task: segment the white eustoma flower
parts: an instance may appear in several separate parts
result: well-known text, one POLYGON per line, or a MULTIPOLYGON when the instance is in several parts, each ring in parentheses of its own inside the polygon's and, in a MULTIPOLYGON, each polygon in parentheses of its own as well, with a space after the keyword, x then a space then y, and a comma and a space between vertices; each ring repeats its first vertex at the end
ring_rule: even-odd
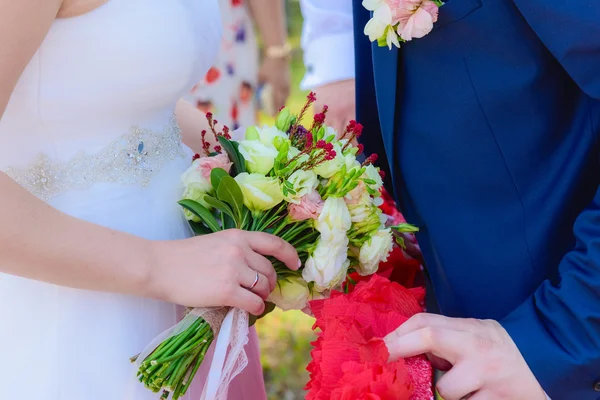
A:
POLYGON ((213 190, 211 182, 209 176, 208 178, 202 173, 201 164, 202 158, 200 158, 195 160, 189 168, 185 171, 181 177, 182 182, 186 190, 192 190, 199 191, 207 193, 213 190))
POLYGON ((378 231, 368 240, 364 243, 360 249, 359 256, 359 265, 356 270, 359 274, 364 276, 373 274, 377 271, 380 263, 387 261, 387 258, 393 247, 393 239, 391 230, 389 228, 378 231))
POLYGON ((273 303, 279 308, 284 311, 293 310, 301 310, 306 307, 311 295, 310 291, 306 282, 302 277, 292 277, 284 281, 280 281, 274 290, 266 300, 273 303))
POLYGON ((269 177, 259 174, 255 174, 241 173, 234 178, 240 187, 244 197, 244 204, 253 212, 269 210, 278 204, 284 199, 278 179, 269 177))
POLYGON ((254 134, 249 135, 247 131, 246 140, 254 140, 258 139, 259 141, 268 146, 273 146, 275 138, 279 137, 283 139, 288 139, 288 135, 286 133, 281 131, 274 126, 268 126, 266 125, 261 128, 255 128, 258 135, 257 139, 254 134))
POLYGON ((388 29, 386 36, 386 43, 389 49, 391 50, 393 45, 398 48, 400 48, 400 43, 398 37, 398 35, 394 29, 388 29))
POLYGON ((336 287, 342 283, 347 273, 350 262, 347 256, 349 242, 345 232, 339 231, 337 235, 329 240, 320 239, 313 254, 309 256, 305 264, 302 274, 303 278, 308 282, 314 282, 314 287, 319 293, 336 287))
POLYGON ((373 17, 369 20, 364 29, 364 33, 368 36, 371 42, 375 41, 383 36, 387 27, 391 25, 392 21, 392 11, 386 0, 363 0, 363 6, 370 11, 373 11, 373 17))
POLYGON ((328 125, 325 129, 325 136, 323 137, 327 138, 332 135, 336 138, 338 138, 338 133, 333 127, 329 126, 328 125))
POLYGON ((377 192, 380 190, 383 185, 383 181, 380 174, 378 169, 370 163, 365 169, 364 177, 370 180, 376 182, 373 184, 368 184, 369 188, 377 192))
POLYGON ((319 179, 315 173, 311 171, 301 170, 297 170, 287 179, 292 184, 295 194, 289 194, 286 198, 287 201, 295 204, 299 204, 301 198, 316 189, 319 183, 319 179))
POLYGON ((359 170, 361 167, 361 163, 356 160, 356 156, 355 155, 351 153, 347 153, 344 157, 344 163, 346 167, 346 171, 350 171, 354 168, 358 168, 359 170))
MULTIPOLYGON (((288 159, 290 160, 294 158, 300 154, 302 152, 294 146, 290 146, 290 147, 288 151, 288 159)), ((296 160, 298 164, 302 164, 306 162, 310 158, 308 154, 304 154, 299 157, 296 160)))
POLYGON ((330 241, 341 236, 346 236, 346 232, 350 229, 352 223, 350 213, 346 204, 343 198, 336 198, 329 197, 325 201, 320 215, 315 224, 315 228, 319 231, 323 240, 330 241))
POLYGON ((273 168, 278 152, 276 148, 272 145, 267 145, 257 140, 244 140, 239 142, 239 151, 245 160, 248 171, 252 173, 257 173, 265 175, 273 168))
POLYGON ((323 162, 313 169, 315 173, 324 178, 329 178, 339 171, 342 166, 345 162, 344 156, 342 153, 342 149, 338 142, 334 142, 333 145, 333 150, 336 152, 336 156, 331 160, 323 162))

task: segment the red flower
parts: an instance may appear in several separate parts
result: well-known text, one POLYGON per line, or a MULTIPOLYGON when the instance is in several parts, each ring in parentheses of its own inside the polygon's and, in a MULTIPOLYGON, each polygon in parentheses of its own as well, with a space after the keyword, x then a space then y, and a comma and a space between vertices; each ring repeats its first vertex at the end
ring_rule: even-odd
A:
POLYGON ((348 400, 353 399, 376 400, 429 400, 431 396, 431 366, 427 363, 424 368, 423 362, 401 360, 388 364, 389 353, 385 344, 381 339, 398 327, 414 314, 421 312, 420 294, 375 274, 368 280, 358 283, 354 291, 348 294, 334 291, 328 299, 313 301, 309 304, 316 319, 315 328, 321 328, 317 340, 313 343, 312 360, 307 369, 312 377, 306 388, 309 392, 306 400, 348 400))
POLYGON ((383 213, 391 217, 392 217, 392 224, 397 225, 402 223, 406 223, 406 221, 402 215, 398 210, 395 202, 389 193, 383 187, 381 191, 382 199, 384 202, 380 207, 383 213))
POLYGON ((318 113, 314 115, 314 120, 315 124, 319 124, 320 125, 324 123, 325 119, 326 118, 324 113, 318 113))
POLYGON ((221 75, 221 72, 215 67, 211 67, 208 71, 205 76, 205 82, 209 84, 213 83, 219 79, 221 75))
POLYGON ((342 365, 343 375, 339 382, 339 386, 332 391, 331 400, 360 400, 409 399, 413 390, 411 377, 408 373, 403 359, 396 362, 387 364, 373 363, 366 363, 348 362, 342 365))

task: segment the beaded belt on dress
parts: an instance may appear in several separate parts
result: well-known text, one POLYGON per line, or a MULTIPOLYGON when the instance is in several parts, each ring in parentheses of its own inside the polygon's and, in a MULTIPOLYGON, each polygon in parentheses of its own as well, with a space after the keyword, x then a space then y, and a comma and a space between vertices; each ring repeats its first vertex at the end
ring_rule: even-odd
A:
POLYGON ((145 187, 149 184, 153 176, 159 172, 166 163, 180 157, 184 157, 185 153, 182 146, 181 133, 173 117, 169 125, 163 131, 156 131, 132 127, 129 132, 111 143, 100 151, 94 154, 88 154, 81 151, 68 161, 61 161, 53 160, 46 154, 39 154, 31 164, 21 168, 8 167, 4 171, 7 175, 33 194, 46 202, 53 197, 72 189, 83 189, 91 187, 95 183, 104 182, 126 184, 139 184, 145 187))

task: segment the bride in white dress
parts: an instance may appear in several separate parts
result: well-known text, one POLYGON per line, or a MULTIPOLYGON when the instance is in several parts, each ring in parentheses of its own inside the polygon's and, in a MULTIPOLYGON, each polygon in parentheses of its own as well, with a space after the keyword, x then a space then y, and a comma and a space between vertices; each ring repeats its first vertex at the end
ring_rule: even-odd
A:
MULTIPOLYGON (((154 336, 177 322, 175 303, 190 306, 234 305, 255 314, 262 313, 264 299, 274 283, 274 271, 264 255, 273 254, 294 269, 299 261, 292 247, 268 234, 229 231, 193 239, 177 202, 181 194, 180 175, 190 164, 191 149, 182 144, 178 121, 183 129, 183 140, 190 144, 199 130, 197 116, 177 102, 207 71, 219 46, 218 6, 215 0, 0 0, 0 261, 0 398, 5 399, 34 400, 73 400, 154 399, 158 397, 138 384, 130 394, 133 370, 127 358, 143 349, 154 336), (258 271, 260 283, 251 291, 244 288, 251 286, 258 271)), ((240 378, 238 391, 230 391, 230 399, 264 399, 263 384, 251 384, 262 378, 255 352, 255 362, 244 373, 248 379, 240 378)))

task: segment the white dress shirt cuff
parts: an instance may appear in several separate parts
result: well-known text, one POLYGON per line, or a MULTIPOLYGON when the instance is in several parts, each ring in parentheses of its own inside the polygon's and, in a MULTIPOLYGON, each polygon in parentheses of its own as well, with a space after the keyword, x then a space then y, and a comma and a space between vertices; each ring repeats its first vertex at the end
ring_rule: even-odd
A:
POLYGON ((354 61, 354 40, 352 32, 327 35, 319 38, 313 41, 304 48, 304 60, 306 68, 306 73, 300 87, 304 90, 312 89, 329 83, 355 78, 354 61))

